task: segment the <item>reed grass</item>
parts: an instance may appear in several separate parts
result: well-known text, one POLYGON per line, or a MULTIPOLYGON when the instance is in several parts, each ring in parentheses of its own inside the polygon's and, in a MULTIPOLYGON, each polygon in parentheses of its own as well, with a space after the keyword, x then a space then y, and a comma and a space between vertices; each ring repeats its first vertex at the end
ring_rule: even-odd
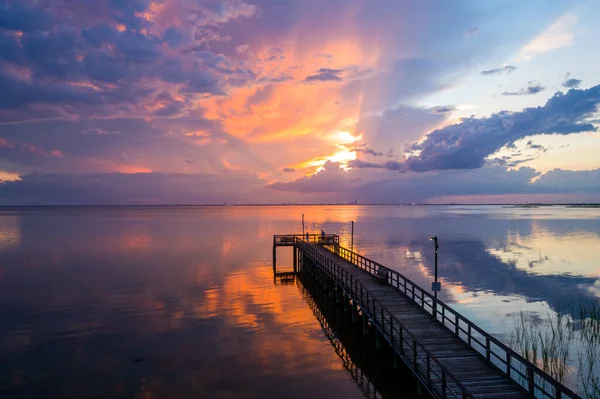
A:
POLYGON ((600 302, 593 302, 579 305, 566 313, 559 311, 554 313, 548 312, 545 324, 528 319, 522 310, 514 317, 515 329, 511 337, 510 346, 521 354, 527 360, 537 365, 545 372, 558 381, 575 389, 585 399, 600 399, 600 302))

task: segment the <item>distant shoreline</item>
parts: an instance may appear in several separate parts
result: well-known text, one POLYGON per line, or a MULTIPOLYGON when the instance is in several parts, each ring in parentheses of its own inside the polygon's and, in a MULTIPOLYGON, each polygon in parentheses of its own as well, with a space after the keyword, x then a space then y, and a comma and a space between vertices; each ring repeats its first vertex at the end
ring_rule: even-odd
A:
POLYGON ((151 204, 147 205, 137 204, 76 204, 72 205, 68 204, 54 205, 0 205, 0 210, 4 209, 25 208, 127 208, 172 208, 195 207, 281 207, 318 206, 354 206, 358 207, 365 206, 390 206, 401 207, 424 206, 432 207, 441 206, 501 206, 505 208, 511 208, 520 209, 544 207, 561 206, 569 208, 600 208, 600 203, 554 203, 550 204, 538 203, 521 204, 507 203, 489 203, 465 204, 457 203, 435 204, 420 203, 416 204, 406 203, 378 203, 356 204, 326 203, 314 203, 310 204, 292 203, 286 203, 282 204, 151 204))

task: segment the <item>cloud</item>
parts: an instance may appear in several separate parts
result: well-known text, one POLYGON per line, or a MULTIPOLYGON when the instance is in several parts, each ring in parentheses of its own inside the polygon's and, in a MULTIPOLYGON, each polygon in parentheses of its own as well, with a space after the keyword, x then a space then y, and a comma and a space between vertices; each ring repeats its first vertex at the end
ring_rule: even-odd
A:
POLYGON ((524 88, 517 92, 508 92, 506 91, 501 94, 504 96, 514 96, 531 95, 539 93, 545 90, 545 87, 541 86, 542 85, 538 82, 537 82, 532 81, 528 82, 528 87, 524 88))
POLYGON ((363 153, 375 156, 383 156, 383 153, 381 152, 376 151, 365 146, 364 148, 362 147, 358 147, 350 149, 350 151, 363 153))
MULTIPOLYGON (((503 111, 484 118, 465 118, 459 123, 431 131, 422 142, 412 145, 406 160, 402 162, 403 167, 394 164, 390 165, 382 164, 375 167, 404 171, 409 170, 420 172, 434 170, 461 169, 474 169, 484 167, 486 158, 505 146, 525 137, 540 134, 560 134, 564 135, 589 131, 597 131, 596 127, 586 121, 586 118, 597 112, 600 101, 600 85, 585 90, 571 89, 566 94, 559 92, 549 99, 544 106, 525 109, 519 112, 503 111)), ((374 167, 370 165, 353 164, 357 167, 374 167)))
POLYGON ((90 129, 89 129, 82 131, 82 134, 91 134, 104 135, 119 134, 122 132, 118 131, 110 131, 99 128, 92 128, 90 129))
POLYGON ((268 185, 269 188, 275 191, 291 191, 309 193, 316 193, 327 192, 344 191, 350 189, 354 179, 342 169, 338 163, 327 161, 323 167, 323 171, 309 176, 305 176, 291 182, 279 182, 268 185))
POLYGON ((394 160, 387 161, 383 163, 377 163, 367 162, 357 159, 358 160, 353 160, 349 162, 349 166, 356 168, 371 168, 384 169, 393 171, 406 172, 407 170, 407 166, 405 163, 394 160))
POLYGON ((545 30, 522 48, 518 58, 528 60, 536 55, 556 50, 562 48, 571 46, 576 35, 573 31, 573 28, 578 24, 579 20, 576 16, 568 14, 559 18, 545 30))
POLYGON ((296 171, 296 169, 288 167, 284 168, 283 167, 282 171, 288 173, 292 173, 296 171))
POLYGON ((191 204, 280 203, 301 198, 308 202, 344 201, 348 198, 358 198, 361 202, 380 203, 415 202, 450 196, 538 195, 557 194, 579 195, 600 199, 600 170, 578 171, 553 170, 543 175, 528 167, 510 171, 501 166, 489 167, 473 170, 395 174, 379 174, 373 178, 356 170, 345 172, 338 164, 329 162, 321 172, 289 182, 281 182, 270 184, 250 173, 234 170, 222 175, 170 173, 98 173, 81 175, 36 173, 22 175, 18 180, 0 182, 0 205, 47 205, 68 204, 79 205, 102 204, 191 204))
POLYGON ((438 106, 428 109, 432 112, 438 114, 443 114, 453 112, 456 110, 456 107, 450 106, 438 106))
MULTIPOLYGON (((470 67, 496 54, 507 38, 490 30, 471 41, 464 38, 477 33, 475 25, 488 26, 484 12, 467 4, 432 6, 426 2, 413 5, 405 0, 373 6, 370 2, 350 1, 342 7, 316 0, 292 0, 281 6, 270 0, 199 1, 195 0, 99 0, 79 1, 5 1, 0 7, 0 137, 15 148, 1 148, 0 173, 26 175, 35 170, 58 174, 157 171, 177 180, 179 173, 225 176, 234 168, 251 171, 270 181, 280 176, 287 165, 310 165, 311 172, 328 159, 350 159, 354 156, 383 162, 376 169, 356 168, 355 177, 367 180, 388 170, 411 170, 401 156, 404 150, 446 121, 454 107, 443 105, 431 109, 408 105, 455 86, 470 67), (341 147, 331 137, 337 132, 348 132, 370 146, 341 147), (43 156, 30 148, 61 156, 43 156), (16 141, 33 147, 15 146, 16 141), (422 30, 425 19, 429 29, 422 30)), ((138 176, 127 184, 145 181, 148 176, 138 176)), ((67 176, 55 181, 67 185, 67 176)), ((100 183, 111 180, 102 176, 100 183)))
POLYGON ((583 81, 578 79, 572 78, 570 78, 570 73, 567 73, 565 80, 562 85, 563 87, 570 88, 578 88, 582 82, 583 81))
POLYGON ((581 171, 573 171, 556 169, 543 175, 536 181, 535 185, 541 192, 554 193, 565 193, 592 194, 594 195, 600 193, 600 169, 581 171))
POLYGON ((481 27, 476 26, 472 27, 467 31, 465 35, 467 36, 467 37, 476 35, 480 30, 480 28, 481 27))
POLYGON ((416 202, 442 197, 461 196, 487 196, 564 194, 586 196, 600 199, 600 169, 588 171, 566 171, 558 169, 542 175, 533 169, 525 167, 515 170, 508 170, 503 166, 488 166, 478 169, 437 172, 393 174, 379 174, 374 178, 369 178, 358 169, 346 172, 335 165, 328 165, 328 167, 318 173, 289 182, 272 184, 267 187, 276 192, 309 192, 322 195, 337 194, 339 199, 358 198, 364 203, 383 203, 416 202))
POLYGON ((343 69, 320 68, 320 69, 316 71, 317 73, 313 75, 308 76, 303 80, 306 82, 329 81, 340 81, 343 79, 339 75, 343 73, 343 69))
POLYGON ((269 202, 264 187, 266 182, 253 175, 243 171, 232 171, 222 176, 203 174, 124 173, 102 173, 79 175, 33 173, 21 176, 20 180, 0 183, 0 205, 70 204, 76 205, 103 204, 202 204, 248 203, 250 198, 260 201, 269 202))
POLYGON ((527 148, 529 149, 538 150, 544 152, 546 152, 548 149, 549 148, 538 144, 534 144, 532 140, 528 140, 526 144, 527 148))
POLYGON ((497 75, 505 73, 510 73, 515 71, 516 67, 511 65, 507 65, 503 67, 486 70, 481 71, 482 76, 483 75, 497 75))

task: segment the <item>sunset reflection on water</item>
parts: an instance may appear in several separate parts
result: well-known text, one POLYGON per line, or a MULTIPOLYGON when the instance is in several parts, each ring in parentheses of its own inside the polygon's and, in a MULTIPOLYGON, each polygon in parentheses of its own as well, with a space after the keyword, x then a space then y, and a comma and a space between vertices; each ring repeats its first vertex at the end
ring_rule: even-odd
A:
MULTIPOLYGON (((300 283, 276 284, 272 281, 272 235, 302 232, 302 213, 307 231, 339 234, 342 245, 350 246, 350 220, 355 220, 354 250, 396 269, 423 287, 429 287, 433 274, 433 253, 429 235, 440 237, 441 298, 496 335, 505 338, 512 326, 511 315, 523 308, 542 314, 557 307, 595 299, 600 255, 600 209, 509 209, 498 207, 290 206, 284 207, 64 208, 0 210, 0 393, 35 398, 50 389, 61 397, 106 396, 122 393, 153 397, 301 397, 362 396, 306 302, 300 283)), ((278 267, 291 269, 291 252, 278 248, 278 267)))

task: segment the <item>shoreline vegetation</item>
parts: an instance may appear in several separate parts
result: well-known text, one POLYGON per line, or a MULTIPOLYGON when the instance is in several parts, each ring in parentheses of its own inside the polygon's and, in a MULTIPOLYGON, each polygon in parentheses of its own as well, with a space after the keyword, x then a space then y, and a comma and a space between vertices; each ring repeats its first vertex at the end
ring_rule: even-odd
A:
POLYGON ((541 320, 532 318, 522 311, 514 317, 515 329, 510 339, 509 345, 527 360, 533 363, 558 381, 572 389, 585 399, 600 399, 600 301, 577 306, 564 313, 559 310, 554 314, 548 313, 546 326, 541 320))

